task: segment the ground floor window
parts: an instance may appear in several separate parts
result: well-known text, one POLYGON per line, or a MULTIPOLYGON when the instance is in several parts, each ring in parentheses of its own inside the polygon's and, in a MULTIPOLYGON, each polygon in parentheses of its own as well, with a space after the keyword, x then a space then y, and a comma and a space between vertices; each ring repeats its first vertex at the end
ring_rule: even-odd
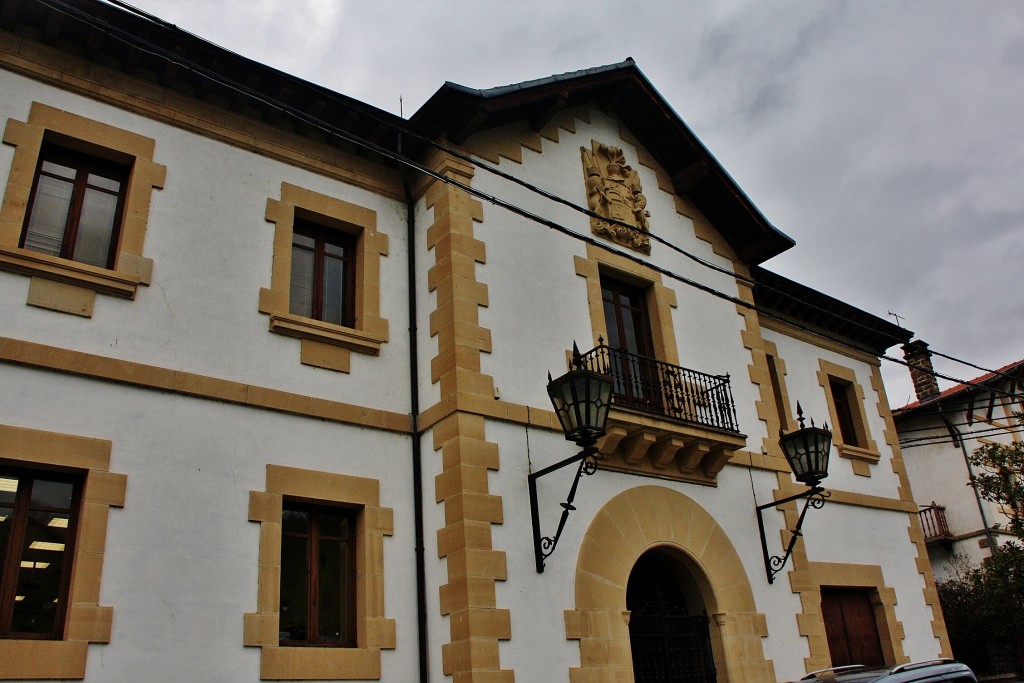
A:
POLYGON ((69 588, 81 479, 52 472, 22 469, 0 468, 0 638, 62 638, 69 588))
POLYGON ((355 554, 354 539, 356 523, 356 511, 349 508, 306 505, 285 501, 283 506, 282 525, 280 604, 280 644, 356 647, 355 610, 355 554))

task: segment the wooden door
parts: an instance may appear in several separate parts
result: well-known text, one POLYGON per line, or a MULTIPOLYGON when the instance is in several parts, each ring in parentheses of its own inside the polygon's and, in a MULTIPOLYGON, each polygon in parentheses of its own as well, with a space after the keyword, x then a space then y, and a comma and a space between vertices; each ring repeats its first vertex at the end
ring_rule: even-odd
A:
POLYGON ((871 598, 873 592, 869 589, 843 588, 822 588, 822 613, 833 666, 860 664, 871 667, 882 667, 886 665, 881 645, 874 607, 871 598))

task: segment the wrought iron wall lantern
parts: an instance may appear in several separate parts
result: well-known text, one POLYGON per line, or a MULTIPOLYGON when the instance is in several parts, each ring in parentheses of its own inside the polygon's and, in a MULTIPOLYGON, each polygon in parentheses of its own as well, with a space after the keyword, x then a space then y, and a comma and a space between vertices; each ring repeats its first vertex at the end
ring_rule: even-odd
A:
POLYGON ((822 427, 815 427, 812 418, 810 427, 805 427, 802 410, 798 402, 797 410, 800 427, 797 431, 785 435, 780 431, 780 445, 796 479, 811 488, 802 493, 756 507, 761 543, 768 582, 773 583, 775 577, 785 565, 792 553, 797 540, 801 535, 801 529, 808 508, 820 509, 831 494, 819 485, 828 474, 828 464, 832 435, 826 424, 822 427), (767 509, 777 507, 790 502, 807 498, 783 556, 769 556, 762 512, 767 509))
POLYGON ((572 369, 564 375, 552 380, 549 372, 547 391, 567 440, 575 442, 581 450, 575 455, 528 475, 534 548, 537 573, 543 573, 546 559, 554 551, 566 523, 570 511, 575 510, 573 504, 580 478, 595 473, 601 455, 594 445, 605 432, 611 400, 613 380, 608 376, 586 369, 575 342, 573 348, 572 369), (554 536, 541 536, 538 508, 536 480, 576 462, 579 466, 565 502, 561 503, 562 511, 554 536))

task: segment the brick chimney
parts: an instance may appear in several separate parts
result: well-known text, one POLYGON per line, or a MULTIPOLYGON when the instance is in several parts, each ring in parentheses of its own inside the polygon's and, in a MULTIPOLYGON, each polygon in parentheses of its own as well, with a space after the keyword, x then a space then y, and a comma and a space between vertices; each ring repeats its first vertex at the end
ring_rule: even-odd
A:
POLYGON ((940 392, 933 368, 930 351, 928 349, 928 344, 921 340, 914 340, 902 346, 904 357, 910 367, 910 373, 918 400, 922 401, 937 396, 940 392))

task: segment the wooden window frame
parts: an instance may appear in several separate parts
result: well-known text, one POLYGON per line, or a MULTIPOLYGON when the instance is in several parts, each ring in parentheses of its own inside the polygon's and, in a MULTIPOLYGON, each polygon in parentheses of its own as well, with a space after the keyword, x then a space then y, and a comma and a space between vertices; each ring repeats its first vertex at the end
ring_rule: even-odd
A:
MULTIPOLYGON (((282 647, 310 646, 323 647, 356 647, 355 580, 357 565, 355 531, 358 525, 358 509, 339 506, 330 506, 301 503, 286 498, 283 503, 283 513, 290 510, 306 512, 309 516, 309 528, 306 534, 300 534, 282 529, 282 537, 301 537, 306 539, 307 545, 305 564, 307 569, 306 580, 307 591, 306 606, 306 640, 278 639, 282 647), (350 609, 342 609, 342 619, 347 622, 347 631, 351 636, 349 640, 337 642, 322 642, 318 640, 320 613, 320 600, 319 596, 320 576, 319 558, 321 534, 320 517, 325 512, 340 513, 349 521, 350 534, 345 540, 349 545, 347 574, 349 581, 343 588, 347 598, 346 603, 350 609)), ((286 559, 282 548, 282 585, 284 580, 286 559)))
POLYGON ((86 191, 90 189, 117 197, 116 206, 110 230, 110 238, 104 265, 98 267, 113 268, 120 236, 128 178, 131 172, 131 160, 121 163, 53 143, 44 140, 40 153, 32 190, 18 247, 23 249, 28 236, 30 224, 36 208, 40 179, 44 177, 53 177, 71 184, 72 194, 63 232, 58 257, 82 263, 81 258, 75 258, 75 252, 78 247, 77 240, 86 191), (92 173, 119 183, 119 188, 115 193, 105 188, 90 186, 88 179, 92 173), (48 162, 56 164, 75 170, 75 177, 72 181, 47 171, 42 167, 48 162))
POLYGON ((77 533, 83 483, 83 477, 74 474, 0 465, 0 477, 9 476, 33 482, 40 479, 73 484, 72 498, 68 510, 52 510, 68 514, 66 537, 53 630, 48 633, 34 633, 11 630, 19 575, 26 549, 24 545, 29 513, 40 511, 40 506, 31 504, 29 489, 19 485, 10 522, 12 526, 6 550, 7 554, 5 561, 0 564, 0 638, 13 639, 36 639, 59 640, 63 637, 77 533))
POLYGON ((396 648, 395 620, 384 617, 384 537, 393 534, 393 511, 380 505, 380 484, 378 480, 269 464, 266 469, 266 491, 250 491, 249 520, 260 523, 259 564, 256 612, 244 614, 243 642, 245 646, 261 648, 260 677, 264 680, 367 680, 381 678, 381 650, 396 648), (299 647, 280 646, 280 588, 284 499, 321 506, 342 506, 358 509, 355 535, 356 579, 355 593, 356 643, 353 648, 312 644, 299 647))
POLYGON ((312 251, 314 268, 311 289, 313 293, 312 311, 310 317, 317 321, 324 322, 325 274, 327 259, 337 259, 344 264, 344 280, 342 284, 342 292, 343 308, 341 321, 334 323, 345 327, 354 327, 355 311, 354 301, 356 288, 355 259, 356 237, 345 232, 321 225, 311 220, 302 219, 297 217, 294 224, 292 253, 294 258, 295 249, 312 251), (295 242, 294 235, 307 236, 315 242, 312 250, 295 242), (327 245, 339 247, 345 252, 343 256, 327 254, 327 245))
POLYGON ((619 337, 626 331, 623 318, 623 309, 628 308, 633 314, 635 319, 633 325, 636 332, 637 349, 636 354, 656 359, 648 305, 650 284, 639 284, 623 279, 613 272, 603 271, 600 275, 600 282, 605 313, 605 325, 609 333, 606 343, 611 347, 610 330, 614 326, 619 337), (612 321, 607 319, 607 309, 610 305, 614 311, 616 320, 612 321), (605 290, 610 290, 617 295, 611 302, 604 295, 605 290), (637 302, 634 304, 622 304, 620 298, 627 298, 637 302))
POLYGON ((0 211, 0 269, 31 277, 27 304, 91 318, 96 293, 134 300, 139 286, 151 284, 153 261, 143 255, 152 189, 163 187, 167 168, 153 162, 155 140, 33 101, 27 121, 8 120, 2 142, 16 148, 0 211), (103 159, 109 159, 132 168, 127 177, 115 254, 106 268, 26 249, 22 245, 23 232, 44 145, 52 144, 103 159))
POLYGON ((259 310, 270 317, 269 328, 271 332, 300 339, 300 359, 303 364, 348 373, 351 367, 350 352, 377 356, 390 336, 388 320, 380 316, 381 294, 381 259, 388 254, 388 237, 376 230, 377 212, 338 199, 287 183, 282 183, 280 199, 267 199, 266 220, 275 224, 271 276, 271 287, 260 289, 259 310), (338 325, 291 313, 290 308, 292 249, 296 221, 310 221, 326 228, 348 234, 354 240, 353 297, 352 326, 338 325))

